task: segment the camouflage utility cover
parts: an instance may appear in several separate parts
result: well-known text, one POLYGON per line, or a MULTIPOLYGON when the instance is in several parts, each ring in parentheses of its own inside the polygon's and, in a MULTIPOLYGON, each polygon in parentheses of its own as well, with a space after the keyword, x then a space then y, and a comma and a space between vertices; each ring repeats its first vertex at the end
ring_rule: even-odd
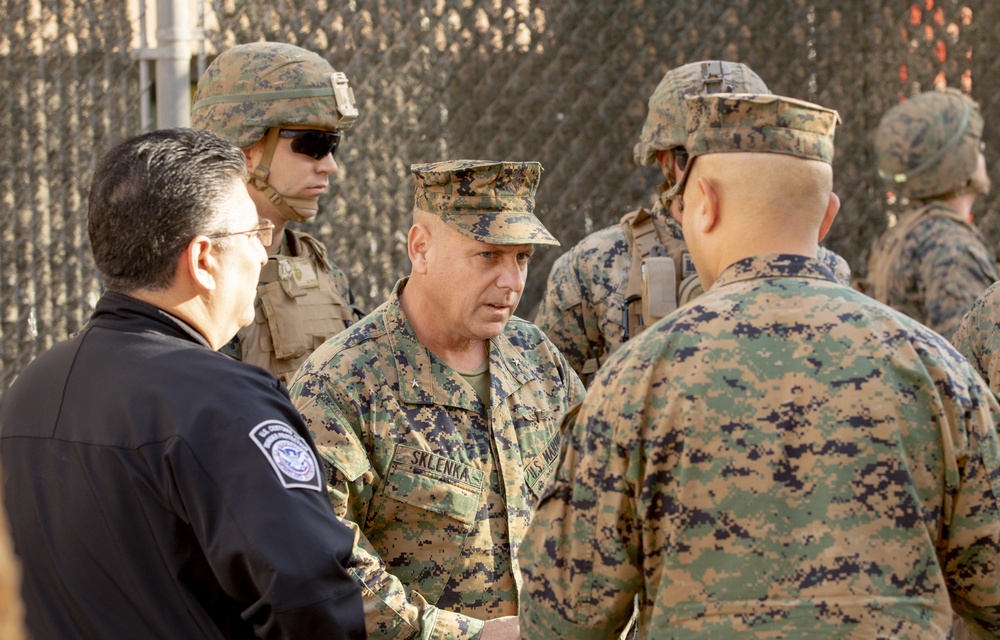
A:
POLYGON ((1000 635, 1000 486, 1000 450, 996 429, 1000 408, 995 397, 963 358, 936 333, 850 288, 837 284, 818 262, 801 256, 771 255, 740 260, 723 271, 712 289, 620 348, 600 371, 564 441, 564 456, 554 482, 541 500, 518 555, 523 575, 521 631, 525 638, 613 638, 629 619, 634 596, 639 595, 641 638, 949 638, 954 610, 981 639, 1000 635))
POLYGON ((953 344, 977 370, 994 392, 1000 393, 1000 283, 995 283, 984 291, 961 321, 954 335, 953 344))
POLYGON ((639 140, 634 149, 634 161, 641 166, 655 164, 656 152, 686 145, 687 105, 684 98, 695 95, 709 93, 747 93, 764 94, 769 93, 769 89, 756 73, 744 64, 725 61, 701 61, 687 64, 667 72, 649 99, 647 116, 639 140))
POLYGON ((745 152, 786 154, 831 164, 834 156, 834 133, 840 118, 836 111, 805 101, 774 95, 731 94, 694 96, 687 99, 688 111, 686 150, 691 158, 707 154, 745 152))
POLYGON ((210 130, 241 148, 250 147, 263 137, 269 127, 290 125, 308 125, 325 130, 339 130, 349 128, 358 116, 353 93, 344 74, 336 72, 328 62, 316 53, 292 45, 272 42, 262 42, 235 46, 221 53, 208 68, 198 83, 192 110, 192 127, 210 130))
POLYGON ((688 97, 688 137, 685 146, 690 157, 688 170, 664 197, 670 197, 683 193, 685 182, 695 158, 706 154, 747 152, 784 154, 831 164, 834 156, 834 133, 840 118, 836 111, 812 103, 776 95, 721 94, 688 97))
POLYGON ((482 630, 482 620, 517 613, 520 575, 515 556, 536 502, 554 472, 560 448, 560 422, 568 410, 583 397, 583 386, 563 357, 535 326, 515 317, 508 322, 502 334, 489 341, 490 406, 486 406, 459 373, 420 344, 401 307, 399 299, 405 280, 398 283, 389 300, 348 330, 326 342, 304 364, 291 384, 291 395, 330 470, 329 489, 335 512, 359 532, 349 567, 363 587, 369 637, 471 639, 482 630))
POLYGON ((966 312, 972 307, 977 297, 999 278, 994 257, 985 239, 978 229, 957 212, 941 202, 935 201, 906 212, 901 216, 897 225, 886 230, 874 243, 868 262, 866 292, 873 297, 933 329, 946 338, 951 338, 966 312))
POLYGON ((475 160, 452 160, 433 163, 410 165, 415 181, 415 208, 440 216, 443 221, 464 235, 481 242, 502 245, 537 244, 558 245, 557 241, 534 214, 534 196, 543 170, 538 162, 506 162, 475 160))
POLYGON ((914 199, 923 199, 944 195, 964 185, 976 172, 980 142, 984 123, 977 102, 956 90, 950 89, 945 91, 933 91, 920 94, 889 109, 880 120, 875 137, 875 150, 879 172, 889 189, 901 195, 914 199))

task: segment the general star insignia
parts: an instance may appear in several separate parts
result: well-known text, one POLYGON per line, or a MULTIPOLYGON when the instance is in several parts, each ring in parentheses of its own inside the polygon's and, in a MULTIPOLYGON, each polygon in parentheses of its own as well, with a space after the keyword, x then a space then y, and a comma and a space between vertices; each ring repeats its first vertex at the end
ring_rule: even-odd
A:
POLYGON ((412 378, 411 385, 414 389, 415 388, 419 387, 419 384, 416 378, 414 378, 413 380, 412 378))

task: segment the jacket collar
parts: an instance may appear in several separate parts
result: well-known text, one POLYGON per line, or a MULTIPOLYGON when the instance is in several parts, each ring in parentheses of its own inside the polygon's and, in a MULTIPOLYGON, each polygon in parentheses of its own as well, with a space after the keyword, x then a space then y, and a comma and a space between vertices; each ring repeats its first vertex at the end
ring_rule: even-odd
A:
MULTIPOLYGON (((399 296, 409 278, 404 278, 397 282, 386 304, 384 315, 388 341, 391 346, 398 375, 400 399, 406 404, 443 405, 483 413, 482 404, 476 394, 457 371, 423 346, 419 341, 399 302, 399 296)), ((519 351, 509 340, 509 322, 503 332, 489 341, 489 370, 491 381, 491 411, 503 404, 507 398, 536 377, 532 370, 524 364, 519 351)))
POLYGON ((719 275, 711 289, 733 283, 755 279, 780 277, 785 278, 808 278, 826 280, 836 283, 836 279, 831 269, 815 258, 793 254, 765 254, 742 259, 726 267, 719 275))
POLYGON ((211 348, 206 338, 193 327, 179 318, 162 309, 121 292, 109 290, 103 293, 96 306, 90 322, 97 325, 110 323, 115 324, 130 324, 138 321, 145 320, 156 323, 161 331, 166 334, 185 338, 201 344, 207 348, 211 348))

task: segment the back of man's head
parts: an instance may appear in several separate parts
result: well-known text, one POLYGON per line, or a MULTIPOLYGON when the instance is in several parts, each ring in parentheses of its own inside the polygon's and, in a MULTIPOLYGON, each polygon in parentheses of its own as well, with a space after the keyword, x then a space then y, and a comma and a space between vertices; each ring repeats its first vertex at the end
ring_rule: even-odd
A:
MULTIPOLYGON (((672 195, 681 195, 694 172, 697 159, 723 153, 729 159, 752 164, 753 156, 764 154, 774 154, 794 159, 822 164, 821 172, 830 172, 834 153, 834 132, 839 119, 837 112, 811 103, 775 95, 741 94, 719 94, 687 98, 688 111, 686 147, 690 158, 687 172, 673 189, 672 195)), ((771 175, 774 180, 780 179, 779 175, 771 175)), ((769 190, 768 182, 761 186, 769 190)), ((720 167, 723 163, 711 163, 720 167)))
MULTIPOLYGON (((832 192, 833 135, 839 116, 837 112, 814 104, 774 95, 720 94, 689 98, 688 136, 685 145, 690 156, 687 170, 669 197, 683 194, 683 217, 688 244, 702 238, 688 238, 688 232, 711 235, 718 260, 710 260, 709 266, 725 267, 735 259, 763 253, 814 253, 820 236, 829 228, 839 204, 832 192), (703 206, 711 208, 709 218, 700 218, 703 206), (710 222, 707 226, 688 223, 697 221, 710 222)), ((699 265, 699 273, 705 282, 704 265, 699 265)))
POLYGON ((179 256, 193 237, 216 229, 219 202, 247 172, 245 158, 238 148, 210 132, 187 129, 160 129, 125 140, 106 153, 96 169, 89 197, 88 230, 95 262, 106 288, 123 292, 164 289, 171 283, 179 256))

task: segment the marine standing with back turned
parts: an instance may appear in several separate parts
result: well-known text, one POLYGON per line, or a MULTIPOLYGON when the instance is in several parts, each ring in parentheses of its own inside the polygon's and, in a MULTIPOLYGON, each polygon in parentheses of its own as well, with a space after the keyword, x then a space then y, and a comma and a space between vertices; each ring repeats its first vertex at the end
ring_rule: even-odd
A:
POLYGON ((861 288, 872 297, 906 314, 951 340, 962 318, 982 292, 999 278, 993 253, 974 224, 972 206, 979 195, 987 193, 990 187, 982 139, 984 121, 977 103, 955 89, 922 93, 887 110, 878 126, 875 143, 879 173, 889 190, 909 200, 909 209, 877 239, 870 255, 867 278, 861 288))
MULTIPOLYGON (((686 97, 691 95, 736 92, 768 93, 768 88, 756 73, 744 64, 714 60, 690 63, 666 72, 649 100, 647 117, 633 155, 637 165, 658 164, 664 177, 659 196, 650 208, 641 207, 623 216, 619 224, 592 233, 557 259, 551 270, 544 297, 534 317, 535 322, 559 348, 586 382, 612 351, 703 291, 679 226, 670 214, 676 204, 661 196, 683 176, 687 159, 685 147, 686 97)), ((820 246, 820 258, 832 267, 840 280, 849 282, 850 268, 840 256, 820 246)))
POLYGON ((526 640, 611 638, 626 625, 638 595, 640 637, 648 640, 802 638, 946 640, 956 612, 976 639, 1000 635, 1000 502, 997 491, 1000 462, 997 398, 948 342, 925 326, 845 285, 817 257, 817 248, 839 210, 832 169, 836 112, 811 103, 770 95, 716 94, 689 98, 687 174, 677 188, 684 235, 706 292, 620 348, 600 370, 564 440, 564 454, 551 486, 540 502, 518 554, 522 570, 521 631, 526 640))
POLYGON ((307 356, 326 339, 348 327, 361 313, 356 310, 346 275, 329 259, 325 245, 309 234, 289 228, 287 224, 307 222, 316 216, 320 197, 339 168, 334 157, 344 131, 354 123, 358 113, 348 79, 317 54, 289 44, 262 42, 235 46, 221 53, 198 82, 192 113, 192 127, 210 130, 244 150, 249 173, 246 186, 261 215, 275 224, 274 242, 267 248, 269 259, 261 272, 255 318, 222 352, 270 371, 285 383, 307 356))

